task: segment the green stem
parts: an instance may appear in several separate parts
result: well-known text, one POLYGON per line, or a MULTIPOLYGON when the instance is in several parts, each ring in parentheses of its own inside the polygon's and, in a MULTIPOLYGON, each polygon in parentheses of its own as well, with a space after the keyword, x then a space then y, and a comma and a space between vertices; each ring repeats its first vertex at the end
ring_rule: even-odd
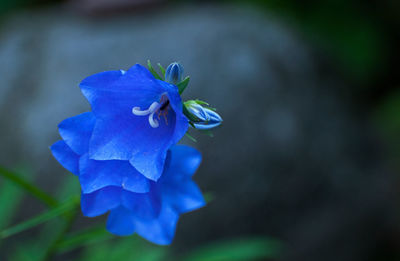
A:
POLYGON ((112 235, 105 229, 104 224, 100 224, 87 229, 68 234, 57 244, 56 249, 57 253, 62 253, 70 251, 75 249, 81 247, 97 242, 111 239, 112 235))
POLYGON ((77 204, 75 204, 73 209, 72 210, 69 214, 65 223, 59 234, 51 244, 47 250, 43 258, 43 261, 47 261, 52 259, 56 253, 57 251, 57 247, 59 243, 63 241, 66 234, 68 233, 72 226, 77 216, 78 211, 77 210, 77 204))
POLYGON ((58 206, 44 213, 37 216, 26 221, 6 229, 0 232, 0 238, 3 239, 24 231, 33 227, 41 224, 45 222, 61 215, 68 212, 69 211, 76 208, 79 203, 79 199, 75 197, 65 203, 58 206))
POLYGON ((17 174, 0 166, 0 176, 2 176, 22 188, 29 193, 50 207, 56 207, 58 204, 57 200, 52 197, 45 192, 22 178, 17 174))

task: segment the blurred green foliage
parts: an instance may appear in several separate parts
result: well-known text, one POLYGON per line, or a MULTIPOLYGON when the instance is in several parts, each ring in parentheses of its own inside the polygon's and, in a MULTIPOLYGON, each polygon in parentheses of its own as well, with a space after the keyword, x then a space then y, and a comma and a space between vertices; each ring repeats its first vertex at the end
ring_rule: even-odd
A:
POLYGON ((396 89, 385 97, 382 102, 378 105, 373 113, 372 117, 375 124, 382 135, 382 137, 386 142, 386 144, 390 151, 390 159, 395 166, 400 172, 400 165, 398 160, 400 157, 400 89, 396 89))
POLYGON ((18 224, 12 224, 12 219, 21 204, 25 192, 30 196, 34 196, 44 204, 43 197, 51 197, 38 188, 32 189, 34 185, 25 178, 28 174, 19 174, 0 167, 0 174, 3 178, 0 184, 0 213, 5 213, 0 216, 0 243, 1 255, 6 256, 7 260, 20 261, 40 261, 51 260, 56 256, 61 256, 72 251, 79 251, 74 254, 74 260, 95 261, 130 261, 176 261, 224 261, 247 260, 264 260, 278 257, 281 250, 280 242, 267 237, 251 237, 217 241, 188 251, 182 255, 172 252, 170 246, 157 246, 146 241, 138 236, 120 237, 114 236, 106 231, 104 221, 97 223, 94 219, 90 228, 80 228, 74 231, 70 231, 74 224, 75 213, 80 210, 76 196, 80 194, 79 185, 75 177, 71 175, 64 176, 65 180, 57 196, 54 200, 58 202, 56 206, 48 205, 49 210, 18 224), (25 236, 19 240, 2 248, 1 244, 7 238, 12 238, 15 234, 24 232, 33 228, 37 226, 35 236, 25 236), (71 199, 65 202, 65 198, 71 199), (37 191, 41 193, 31 193, 37 191))
POLYGON ((346 73, 355 80, 365 82, 374 77, 377 73, 381 72, 389 54, 387 50, 389 40, 387 37, 383 21, 383 16, 390 17, 395 20, 399 20, 396 16, 390 14, 395 10, 400 10, 399 2, 387 0, 381 1, 375 5, 366 1, 350 0, 327 0, 323 1, 313 0, 298 1, 294 0, 257 0, 249 2, 247 1, 238 0, 234 2, 243 2, 257 4, 263 7, 267 11, 285 19, 323 50, 332 60, 337 62, 338 66, 346 73))
POLYGON ((33 0, 0 0, 0 14, 2 14, 16 8, 21 7, 22 7, 33 2, 33 0))

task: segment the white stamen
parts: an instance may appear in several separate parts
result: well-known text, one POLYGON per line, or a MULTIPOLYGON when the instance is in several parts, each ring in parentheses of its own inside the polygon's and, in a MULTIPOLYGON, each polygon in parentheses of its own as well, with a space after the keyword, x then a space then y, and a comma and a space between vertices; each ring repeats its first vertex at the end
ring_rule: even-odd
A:
POLYGON ((148 120, 151 127, 156 128, 159 126, 159 123, 157 119, 154 119, 154 113, 162 106, 157 102, 153 102, 149 107, 147 110, 141 110, 140 107, 133 107, 132 109, 132 113, 137 116, 144 116, 149 115, 148 120))
POLYGON ((141 110, 140 107, 136 107, 132 108, 132 113, 135 115, 140 116, 144 116, 153 113, 161 105, 157 102, 153 102, 147 110, 141 110))
POLYGON ((159 123, 157 119, 154 119, 154 112, 151 114, 150 114, 149 118, 148 118, 150 126, 154 128, 157 128, 159 125, 159 123))

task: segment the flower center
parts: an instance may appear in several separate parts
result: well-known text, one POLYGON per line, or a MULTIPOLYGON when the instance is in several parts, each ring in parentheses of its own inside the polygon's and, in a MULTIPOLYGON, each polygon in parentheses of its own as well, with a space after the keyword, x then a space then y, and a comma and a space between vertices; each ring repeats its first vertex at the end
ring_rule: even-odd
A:
POLYGON ((165 120, 166 125, 168 125, 167 115, 168 113, 168 108, 170 103, 167 96, 166 95, 162 95, 160 101, 161 102, 154 102, 150 105, 148 109, 144 110, 141 110, 140 107, 133 107, 132 109, 132 113, 137 116, 145 116, 149 115, 148 118, 149 123, 152 128, 156 128, 160 126, 159 125, 160 116, 163 116, 165 120), (154 118, 154 114, 158 114, 157 115, 158 120, 154 118))

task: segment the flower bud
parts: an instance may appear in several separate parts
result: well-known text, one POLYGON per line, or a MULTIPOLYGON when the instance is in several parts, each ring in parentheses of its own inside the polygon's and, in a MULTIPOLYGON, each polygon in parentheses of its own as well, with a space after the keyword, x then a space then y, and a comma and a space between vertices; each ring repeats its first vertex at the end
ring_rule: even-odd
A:
POLYGON ((197 120, 193 122, 193 124, 196 129, 203 130, 208 130, 216 127, 220 125, 223 121, 219 114, 209 108, 203 106, 195 102, 190 102, 186 104, 185 105, 187 109, 191 114, 191 116, 194 116, 197 120))
POLYGON ((183 73, 184 70, 182 65, 180 63, 174 62, 175 63, 171 63, 167 68, 165 74, 165 81, 176 85, 178 83, 182 81, 183 73))

